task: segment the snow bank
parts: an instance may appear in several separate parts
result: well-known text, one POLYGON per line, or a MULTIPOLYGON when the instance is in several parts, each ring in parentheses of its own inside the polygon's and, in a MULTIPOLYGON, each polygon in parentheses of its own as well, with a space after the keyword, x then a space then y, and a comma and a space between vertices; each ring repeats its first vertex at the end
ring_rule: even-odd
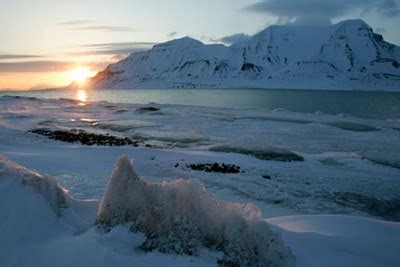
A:
POLYGON ((56 180, 52 177, 34 172, 16 163, 10 161, 4 157, 0 156, 0 180, 5 179, 13 178, 25 185, 31 187, 41 194, 47 201, 56 215, 59 216, 63 208, 67 208, 67 203, 66 198, 64 194, 64 190, 59 186, 56 180))
POLYGON ((399 256, 400 246, 400 223, 384 221, 367 218, 337 215, 322 215, 310 216, 302 215, 300 216, 290 216, 267 219, 268 223, 275 225, 281 229, 282 235, 285 241, 290 247, 296 256, 296 263, 299 267, 340 266, 377 266, 382 267, 399 266, 400 260, 399 256))
POLYGON ((289 249, 284 245, 280 235, 261 219, 261 212, 251 204, 244 205, 220 201, 206 191, 204 185, 197 180, 185 180, 181 179, 169 182, 157 183, 151 183, 138 176, 133 169, 132 163, 125 155, 118 159, 106 192, 100 204, 97 217, 97 223, 111 227, 119 224, 132 223, 132 230, 145 233, 147 239, 140 248, 147 250, 158 250, 162 252, 168 252, 173 251, 179 254, 196 254, 199 248, 203 246, 223 251, 225 255, 221 263, 257 266, 294 266, 295 258, 289 249))

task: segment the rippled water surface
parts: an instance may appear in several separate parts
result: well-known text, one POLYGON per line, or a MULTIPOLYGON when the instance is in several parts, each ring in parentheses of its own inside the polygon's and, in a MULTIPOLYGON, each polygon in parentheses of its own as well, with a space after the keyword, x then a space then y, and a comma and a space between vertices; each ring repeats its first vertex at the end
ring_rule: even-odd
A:
POLYGON ((268 108, 272 109, 281 108, 296 112, 304 112, 311 113, 319 111, 330 114, 338 114, 343 113, 358 117, 369 118, 400 119, 400 93, 386 92, 321 91, 309 90, 278 90, 256 89, 132 89, 130 90, 56 90, 21 92, 1 92, 0 96, 5 95, 17 95, 56 99, 61 98, 69 98, 92 101, 106 101, 120 103, 137 103, 142 104, 152 102, 167 104, 178 104, 202 106, 232 108, 268 108))

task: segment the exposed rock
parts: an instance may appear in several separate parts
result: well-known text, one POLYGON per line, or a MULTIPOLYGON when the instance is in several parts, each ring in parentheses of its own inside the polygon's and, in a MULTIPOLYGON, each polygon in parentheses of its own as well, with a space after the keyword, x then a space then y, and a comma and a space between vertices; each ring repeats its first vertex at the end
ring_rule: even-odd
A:
POLYGON ((148 107, 142 107, 137 109, 137 111, 142 113, 149 112, 153 112, 160 111, 160 109, 155 107, 150 106, 148 107))
POLYGON ((340 129, 354 131, 364 132, 365 131, 378 131, 379 129, 375 127, 367 125, 357 123, 349 122, 334 122, 326 124, 340 129))
POLYGON ((240 167, 235 165, 226 164, 222 163, 222 164, 217 163, 213 163, 211 164, 188 164, 187 167, 193 170, 198 171, 212 172, 221 173, 239 173, 240 171, 240 167))
POLYGON ((88 133, 84 131, 80 130, 76 131, 67 131, 55 130, 55 131, 47 129, 39 128, 41 129, 34 129, 29 131, 29 132, 45 136, 51 139, 71 143, 79 142, 83 145, 94 146, 92 145, 105 146, 133 146, 137 147, 144 142, 141 140, 133 140, 129 138, 121 138, 109 135, 109 134, 105 135, 101 134, 88 133))
POLYGON ((272 147, 257 148, 253 148, 231 145, 216 145, 218 146, 210 147, 210 151, 218 152, 233 153, 237 153, 242 154, 249 155, 262 160, 268 160, 288 162, 295 161, 304 161, 304 158, 294 153, 284 149, 272 147))

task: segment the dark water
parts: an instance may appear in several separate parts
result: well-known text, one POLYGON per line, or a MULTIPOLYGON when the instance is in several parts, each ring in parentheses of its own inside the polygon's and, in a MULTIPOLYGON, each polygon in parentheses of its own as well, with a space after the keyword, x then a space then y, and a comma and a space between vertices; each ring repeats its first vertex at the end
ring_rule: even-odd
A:
MULTIPOLYGON (((358 117, 369 118, 400 119, 400 92, 395 93, 391 92, 366 92, 295 90, 242 89, 134 89, 130 90, 107 90, 85 91, 88 101, 98 101, 105 100, 110 102, 123 103, 146 103, 153 102, 165 104, 177 104, 231 108, 268 108, 272 109, 281 108, 296 112, 303 112, 312 113, 318 111, 330 114, 338 114, 343 113, 358 117)), ((15 95, 32 96, 40 98, 50 98, 54 99, 63 98, 78 98, 78 92, 71 90, 52 90, 50 91, 12 92, 1 92, 0 95, 15 95)))

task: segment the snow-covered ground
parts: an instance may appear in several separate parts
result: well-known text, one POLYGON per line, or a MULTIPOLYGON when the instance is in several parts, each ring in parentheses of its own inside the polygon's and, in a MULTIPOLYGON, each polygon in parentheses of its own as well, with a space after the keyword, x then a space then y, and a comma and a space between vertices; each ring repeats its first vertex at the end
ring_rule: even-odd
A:
MULTIPOLYGON (((250 201, 261 210, 263 218, 281 232, 285 244, 290 247, 299 266, 396 266, 400 261, 397 254, 400 238, 400 216, 400 157, 399 120, 382 120, 360 119, 344 115, 308 114, 293 113, 283 110, 251 109, 223 109, 186 106, 151 104, 147 105, 119 104, 104 102, 86 103, 70 100, 48 100, 8 97, 1 97, 0 102, 0 155, 37 172, 51 175, 67 190, 66 199, 68 208, 63 208, 59 218, 40 194, 21 184, 14 178, 0 170, 0 213, 2 218, 0 222, 0 266, 51 266, 56 260, 58 266, 89 266, 166 265, 199 266, 216 265, 220 252, 206 250, 195 257, 137 251, 135 247, 143 243, 144 235, 130 232, 127 226, 118 226, 104 234, 94 226, 98 201, 104 194, 115 160, 122 154, 134 160, 135 170, 149 181, 157 182, 182 178, 194 178, 200 180, 208 190, 221 200, 246 204, 250 201), (131 138, 140 142, 138 147, 84 146, 78 143, 64 143, 27 131, 40 128, 67 131, 79 129, 92 133, 131 138), (193 171, 186 165, 213 162, 239 165, 241 172, 228 174, 209 172, 193 171), (283 158, 295 154, 305 160, 285 162, 265 159, 280 153, 283 158)), ((0 169, 8 161, 3 159, 0 169)))

